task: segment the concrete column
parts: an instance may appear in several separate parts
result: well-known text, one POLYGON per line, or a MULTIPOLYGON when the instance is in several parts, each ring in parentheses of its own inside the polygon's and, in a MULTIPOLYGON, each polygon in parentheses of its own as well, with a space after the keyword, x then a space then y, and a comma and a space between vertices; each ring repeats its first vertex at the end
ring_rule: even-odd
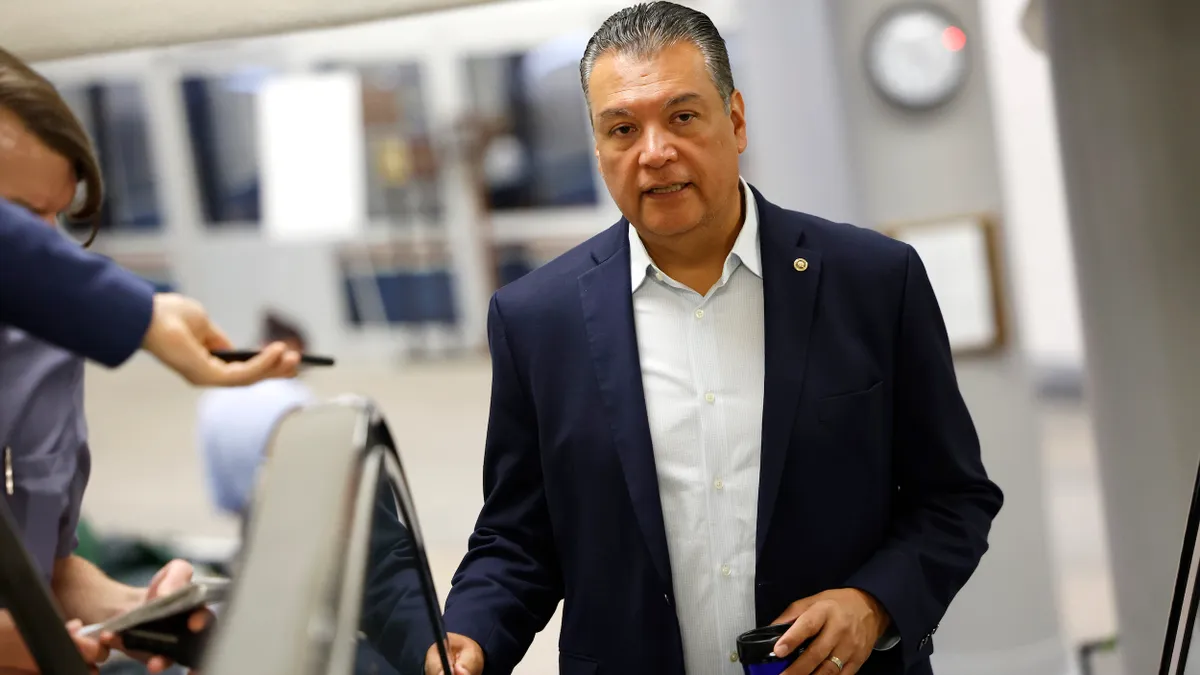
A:
POLYGON ((1175 0, 1088 0, 1084 2, 1049 1, 1046 8, 1048 46, 1051 56, 1082 310, 1088 368, 1115 585, 1121 657, 1127 674, 1157 671, 1200 448, 1200 278, 1200 222, 1200 3, 1175 0))
POLYGON ((745 0, 737 42, 745 65, 734 73, 735 82, 745 95, 749 143, 743 169, 745 177, 778 205, 839 221, 857 222, 862 214, 852 175, 850 151, 844 97, 837 67, 830 3, 823 0, 745 0))
MULTIPOLYGON (((487 216, 480 211, 467 166, 457 157, 442 164, 440 180, 446 241, 451 255, 451 269, 454 281, 454 296, 459 318, 459 346, 467 350, 480 351, 486 347, 486 322, 487 304, 491 294, 488 243, 484 241, 478 223, 487 216)), ((428 56, 424 63, 425 77, 432 117, 447 129, 467 111, 465 77, 459 54, 446 50, 440 50, 428 56)))
MULTIPOLYGON (((742 19, 748 66, 739 76, 746 80, 754 179, 765 187, 767 195, 795 208, 876 227, 892 222, 982 211, 1000 215, 1002 200, 985 73, 976 66, 965 91, 949 107, 921 116, 895 111, 875 95, 866 80, 861 58, 866 32, 881 12, 894 3, 887 0, 805 0, 753 0, 742 19)), ((1015 337, 1001 354, 958 361, 959 382, 977 426, 988 471, 1006 492, 1006 506, 992 529, 990 550, 976 574, 953 603, 935 638, 934 666, 939 675, 1062 674, 1072 669, 1061 633, 1047 537, 1046 509, 1033 390, 1015 337)), ((946 0, 941 3, 962 20, 978 63, 983 57, 974 41, 980 23, 975 0, 946 0)), ((1015 325, 1014 311, 1007 306, 1008 326, 1015 325)))

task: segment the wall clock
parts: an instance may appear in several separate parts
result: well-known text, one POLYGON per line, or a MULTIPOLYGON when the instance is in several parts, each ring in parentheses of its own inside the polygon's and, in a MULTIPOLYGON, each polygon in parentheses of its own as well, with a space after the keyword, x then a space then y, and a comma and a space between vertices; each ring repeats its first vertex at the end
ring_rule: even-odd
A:
POLYGON ((914 4, 894 7, 883 14, 869 31, 866 42, 865 63, 869 80, 878 93, 891 104, 908 110, 927 110, 941 105, 952 99, 964 86, 970 66, 966 32, 949 13, 934 5, 914 4))

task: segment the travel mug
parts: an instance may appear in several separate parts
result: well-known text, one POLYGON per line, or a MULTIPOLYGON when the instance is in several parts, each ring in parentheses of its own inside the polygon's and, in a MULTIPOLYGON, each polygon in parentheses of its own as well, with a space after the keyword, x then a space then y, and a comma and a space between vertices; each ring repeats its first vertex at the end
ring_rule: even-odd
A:
POLYGON ((784 659, 774 655, 774 646, 792 624, 778 624, 748 631, 737 637, 737 653, 745 675, 780 675, 803 653, 809 642, 807 641, 793 650, 784 659))

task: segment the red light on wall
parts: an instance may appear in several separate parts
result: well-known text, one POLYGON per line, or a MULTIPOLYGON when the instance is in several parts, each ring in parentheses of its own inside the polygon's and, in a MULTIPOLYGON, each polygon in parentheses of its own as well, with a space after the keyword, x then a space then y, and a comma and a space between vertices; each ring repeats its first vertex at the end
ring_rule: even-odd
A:
POLYGON ((957 52, 963 49, 966 43, 966 36, 964 32, 961 28, 954 26, 949 26, 943 30, 942 37, 943 46, 948 50, 953 52, 957 52))

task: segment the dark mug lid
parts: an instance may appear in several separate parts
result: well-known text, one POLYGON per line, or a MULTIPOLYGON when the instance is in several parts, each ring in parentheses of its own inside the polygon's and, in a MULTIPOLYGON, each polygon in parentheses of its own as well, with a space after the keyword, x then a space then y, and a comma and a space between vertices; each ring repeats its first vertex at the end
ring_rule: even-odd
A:
POLYGON ((785 661, 790 662, 795 660, 808 646, 812 639, 807 640, 798 647, 790 652, 783 660, 774 655, 774 646, 790 627, 790 624, 778 624, 754 629, 737 636, 737 649, 739 661, 744 664, 753 664, 785 661))

